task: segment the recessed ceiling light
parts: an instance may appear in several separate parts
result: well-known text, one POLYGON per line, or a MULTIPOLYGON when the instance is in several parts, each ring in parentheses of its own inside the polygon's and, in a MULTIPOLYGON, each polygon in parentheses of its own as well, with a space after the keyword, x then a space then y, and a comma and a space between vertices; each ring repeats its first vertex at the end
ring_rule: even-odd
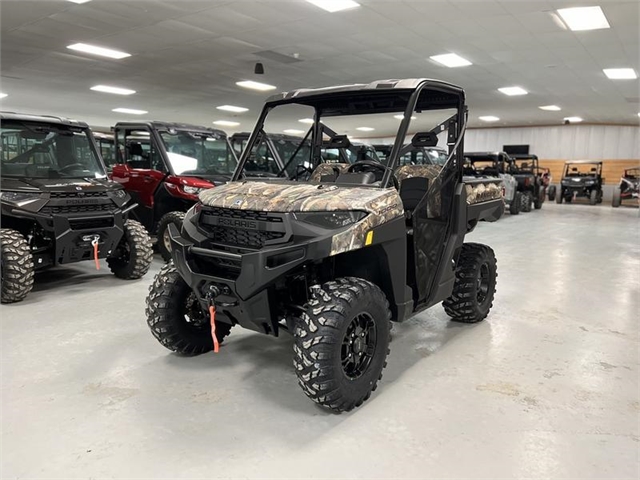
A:
POLYGON ((570 123, 578 123, 583 121, 584 120, 580 117, 574 116, 572 117, 565 117, 564 120, 569 122, 570 123))
POLYGON ((609 79, 636 79, 637 75, 634 69, 630 68, 612 68, 608 69, 603 69, 603 71, 609 79))
POLYGON ((106 57, 116 59, 120 59, 132 56, 131 54, 102 47, 95 46, 81 43, 70 45, 66 48, 73 50, 82 52, 106 57))
POLYGON ((611 28, 600 6, 593 6, 591 7, 582 7, 558 9, 558 13, 568 28, 574 31, 578 31, 600 29, 611 28))
POLYGON ((121 95, 131 95, 137 92, 134 90, 117 87, 108 86, 102 85, 97 85, 90 88, 91 90, 105 93, 109 93, 121 95))
POLYGON ((488 122, 495 122, 500 120, 500 118, 495 116, 480 116, 478 117, 481 121, 488 122))
POLYGON ((306 124, 313 124, 314 122, 315 121, 311 118, 303 118, 305 119, 300 119, 299 122, 306 124))
POLYGON ((356 130, 366 132, 374 131, 376 129, 369 127, 357 127, 356 130))
POLYGON ((222 120, 217 120, 219 121, 215 121, 212 123, 219 126, 234 127, 238 126, 241 124, 238 122, 222 120))
MULTIPOLYGON (((405 118, 404 115, 394 115, 394 118, 400 120, 404 119, 405 118)), ((418 117, 412 116, 411 115, 411 120, 414 120, 418 117)))
POLYGON ((8 96, 8 94, 4 93, 0 93, 0 99, 4 98, 8 96))
POLYGON ((499 88, 498 90, 502 93, 509 96, 525 95, 529 93, 521 87, 513 86, 515 87, 509 87, 499 88))
POLYGON ((448 54, 444 54, 432 56, 430 58, 435 61, 447 67, 453 68, 472 65, 472 63, 464 58, 454 53, 450 53, 448 54))
MULTIPOLYGON (((640 112, 638 112, 638 116, 640 117, 640 112)), ((5 94, 4 94, 5 96, 7 95, 5 94)))
POLYGON ((547 105, 545 106, 539 106, 538 108, 542 110, 549 111, 560 111, 561 109, 559 106, 555 105, 547 105))
POLYGON ((306 1, 331 13, 332 13, 348 9, 355 8, 360 6, 360 4, 352 0, 308 0, 306 1))
POLYGON ((113 112, 129 114, 138 115, 143 115, 149 113, 148 111, 126 108, 116 108, 112 110, 113 112))
POLYGON ((235 84, 244 88, 245 88, 263 91, 275 90, 277 87, 271 85, 253 81, 240 81, 235 84))
POLYGON ((221 106, 215 107, 219 110, 227 111, 237 113, 243 113, 248 111, 249 109, 248 108, 229 105, 223 105, 221 106))
POLYGON ((305 133, 303 130, 291 129, 286 129, 282 131, 286 134, 297 135, 303 134, 305 133))
POLYGON ((77 4, 83 4, 88 2, 92 0, 66 0, 68 1, 77 4))

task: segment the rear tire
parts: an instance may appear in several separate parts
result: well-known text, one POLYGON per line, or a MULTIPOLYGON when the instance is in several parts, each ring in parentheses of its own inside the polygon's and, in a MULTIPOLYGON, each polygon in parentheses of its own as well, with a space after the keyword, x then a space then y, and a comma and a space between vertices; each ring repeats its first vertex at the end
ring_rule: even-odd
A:
POLYGON ((534 201, 534 208, 537 209, 541 209, 544 202, 544 192, 542 191, 540 191, 538 196, 534 201))
POLYGON ((168 228, 170 224, 175 224, 179 232, 181 230, 183 221, 185 216, 184 212, 175 211, 165 214, 159 221, 157 229, 157 239, 158 251, 166 263, 172 260, 170 240, 168 234, 168 228))
POLYGON ((375 389, 384 369, 389 351, 391 316, 387 299, 379 287, 364 279, 349 277, 328 282, 312 290, 312 296, 294 330, 294 365, 300 386, 308 397, 322 407, 337 412, 349 411, 365 402, 375 389))
MULTIPOLYGON (((158 272, 150 289, 146 301, 146 310, 147 322, 152 334, 165 348, 183 355, 190 356, 198 355, 212 350, 214 345, 211 335, 211 325, 209 315, 201 307, 195 295, 189 286, 180 275, 173 264, 169 263, 158 272)), ((216 321, 216 336, 220 344, 229 335, 232 325, 216 321)))
POLYGON ((555 185, 552 185, 548 187, 548 197, 549 201, 554 201, 556 198, 556 189, 555 185))
POLYGON ((597 190, 591 190, 589 199, 590 203, 590 205, 596 205, 598 202, 598 194, 597 190))
POLYGON ((616 208, 621 206, 621 191, 620 189, 616 187, 613 191, 612 203, 612 207, 616 208))
POLYGON ((555 199, 557 204, 561 204, 563 201, 563 194, 562 189, 559 189, 558 193, 557 191, 555 199))
POLYGON ((34 265, 33 258, 28 243, 22 234, 14 229, 2 228, 0 232, 1 266, 0 280, 1 284, 1 303, 13 303, 21 301, 29 294, 33 287, 34 281, 34 265))
POLYGON ((511 202, 509 206, 509 211, 511 215, 518 215, 520 212, 522 201, 522 193, 520 192, 516 192, 514 198, 511 202))
POLYGON ((466 323, 475 323, 485 319, 491 308, 495 293, 497 274, 497 264, 494 252, 491 248, 485 245, 473 243, 464 243, 456 267, 454 288, 451 296, 443 302, 444 310, 454 321, 466 323))
POLYGON ((119 278, 128 280, 139 279, 147 273, 150 267, 153 255, 153 251, 150 238, 146 230, 141 223, 129 218, 124 225, 124 234, 115 250, 107 260, 107 264, 114 275, 119 278))
POLYGON ((524 212, 530 212, 532 209, 532 197, 530 193, 531 192, 522 192, 522 202, 521 211, 524 212))

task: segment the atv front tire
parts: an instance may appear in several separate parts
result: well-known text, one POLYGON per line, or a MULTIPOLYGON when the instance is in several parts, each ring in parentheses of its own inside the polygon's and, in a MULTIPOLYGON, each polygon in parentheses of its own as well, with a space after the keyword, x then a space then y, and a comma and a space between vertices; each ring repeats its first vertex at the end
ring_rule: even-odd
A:
POLYGON ((535 199, 533 203, 535 209, 541 209, 544 202, 544 193, 545 192, 541 191, 538 196, 539 197, 535 199))
MULTIPOLYGON (((213 340, 211 336, 211 324, 209 314, 202 309, 196 296, 177 271, 173 263, 168 263, 157 273, 146 300, 146 310, 147 322, 152 334, 163 346, 172 351, 188 356, 198 355, 213 350, 213 340)), ((216 336, 220 344, 230 332, 232 325, 227 323, 216 321, 216 336)))
POLYGON ((554 201, 556 198, 556 187, 553 185, 552 185, 548 187, 548 197, 549 201, 554 201))
POLYGON ((174 211, 166 214, 159 221, 157 229, 157 243, 159 252, 166 263, 172 260, 171 252, 171 245, 168 230, 169 224, 174 224, 180 232, 185 214, 184 212, 174 211))
POLYGON ((294 365, 300 386, 309 398, 324 408, 337 412, 349 411, 365 402, 375 389, 384 369, 389 351, 391 316, 387 299, 381 289, 369 281, 353 277, 347 277, 328 282, 312 290, 312 296, 294 330, 294 365))
POLYGON ((518 215, 520 212, 523 200, 522 199, 522 192, 516 192, 514 198, 511 202, 509 206, 509 211, 511 215, 518 215))
POLYGON ((33 258, 28 243, 21 233, 15 230, 6 228, 1 228, 0 233, 1 263, 1 303, 14 303, 23 300, 33 288, 34 280, 34 265, 33 258))
POLYGON ((522 192, 522 200, 521 211, 524 212, 530 212, 532 209, 532 195, 528 192, 522 192))
POLYGON ((616 208, 621 206, 621 190, 618 188, 614 188, 613 192, 612 203, 612 207, 616 208))
POLYGON ((598 202, 598 194, 597 190, 592 190, 590 193, 590 205, 596 205, 598 202))
POLYGON ((107 259, 107 263, 110 269, 115 276, 122 279, 139 279, 147 273, 151 264, 153 253, 151 241, 146 229, 138 222, 129 218, 124 225, 124 234, 120 242, 116 248, 107 259))
POLYGON ((443 302, 444 310, 454 321, 466 323, 475 323, 485 319, 491 308, 495 293, 497 274, 497 264, 494 252, 491 248, 485 245, 473 243, 464 243, 456 267, 454 288, 451 296, 443 302))
POLYGON ((557 204, 561 204, 563 201, 563 193, 561 188, 557 193, 556 191, 556 195, 555 199, 557 204))

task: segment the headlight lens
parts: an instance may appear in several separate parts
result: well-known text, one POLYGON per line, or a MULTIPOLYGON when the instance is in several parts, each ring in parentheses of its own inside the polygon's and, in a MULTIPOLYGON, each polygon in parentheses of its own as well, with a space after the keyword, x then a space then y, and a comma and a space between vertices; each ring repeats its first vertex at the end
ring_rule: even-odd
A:
POLYGON ((38 193, 11 192, 10 192, 5 191, 0 193, 0 197, 3 201, 12 203, 20 205, 34 201, 40 199, 41 195, 38 193))
POLYGON ((336 211, 338 212, 304 213, 296 213, 296 217, 303 221, 323 228, 330 229, 342 228, 360 221, 367 216, 367 212, 357 211, 336 211))
POLYGON ((204 188, 195 187, 191 186, 183 186, 183 188, 184 192, 188 194, 197 195, 201 192, 205 190, 204 188))

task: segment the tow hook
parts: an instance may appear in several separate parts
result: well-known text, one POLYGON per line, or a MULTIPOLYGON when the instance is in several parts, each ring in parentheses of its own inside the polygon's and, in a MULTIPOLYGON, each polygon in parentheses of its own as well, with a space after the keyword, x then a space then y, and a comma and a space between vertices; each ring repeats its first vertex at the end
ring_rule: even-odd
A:
POLYGON ((86 235, 82 237, 82 240, 86 242, 90 242, 93 247, 94 259, 96 267, 96 270, 100 270, 99 255, 99 244, 100 236, 96 234, 94 235, 86 235))

